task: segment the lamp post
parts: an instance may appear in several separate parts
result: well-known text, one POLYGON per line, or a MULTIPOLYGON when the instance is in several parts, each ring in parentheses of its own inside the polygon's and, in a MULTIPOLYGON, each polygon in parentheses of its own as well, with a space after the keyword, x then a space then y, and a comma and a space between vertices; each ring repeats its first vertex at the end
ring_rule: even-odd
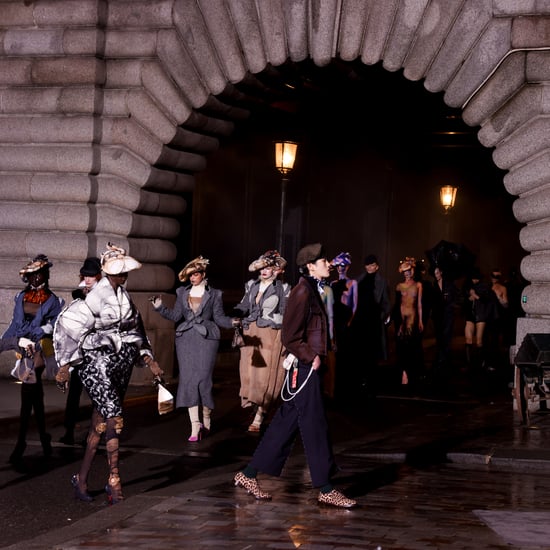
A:
POLYGON ((440 190, 440 201, 445 211, 445 214, 448 214, 450 210, 454 207, 457 192, 458 188, 448 185, 446 186, 442 186, 440 190))
POLYGON ((287 141, 275 142, 275 165, 276 167, 282 175, 280 211, 279 230, 279 239, 278 250, 281 255, 283 253, 284 218, 285 216, 286 189, 288 182, 288 174, 293 170, 298 144, 294 142, 287 141))

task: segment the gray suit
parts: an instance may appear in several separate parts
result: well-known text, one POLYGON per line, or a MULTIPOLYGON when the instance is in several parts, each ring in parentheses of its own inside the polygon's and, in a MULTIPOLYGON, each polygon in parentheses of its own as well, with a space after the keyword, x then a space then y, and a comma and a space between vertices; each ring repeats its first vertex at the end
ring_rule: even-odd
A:
POLYGON ((204 406, 214 409, 214 403, 212 393, 212 376, 220 339, 220 327, 228 329, 232 327, 232 318, 224 314, 221 291, 207 286, 198 309, 195 313, 189 305, 189 296, 191 285, 177 288, 177 295, 173 310, 162 305, 157 311, 164 317, 177 323, 176 330, 176 350, 179 368, 179 381, 175 407, 183 407, 204 406))

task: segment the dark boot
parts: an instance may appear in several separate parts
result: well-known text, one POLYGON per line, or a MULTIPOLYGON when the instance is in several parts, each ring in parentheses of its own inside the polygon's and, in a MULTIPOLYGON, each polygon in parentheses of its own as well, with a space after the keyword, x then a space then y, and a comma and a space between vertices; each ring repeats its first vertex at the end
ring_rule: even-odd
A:
POLYGON ((47 458, 51 457, 52 453, 51 436, 49 433, 45 433, 40 436, 40 437, 42 445, 43 451, 44 456, 47 458))
POLYGON ((22 461, 23 454, 26 448, 26 442, 19 440, 17 443, 8 460, 12 465, 19 465, 22 461))
POLYGON ((472 345, 470 344, 466 344, 465 347, 465 355, 466 363, 467 367, 470 367, 472 363, 472 345))

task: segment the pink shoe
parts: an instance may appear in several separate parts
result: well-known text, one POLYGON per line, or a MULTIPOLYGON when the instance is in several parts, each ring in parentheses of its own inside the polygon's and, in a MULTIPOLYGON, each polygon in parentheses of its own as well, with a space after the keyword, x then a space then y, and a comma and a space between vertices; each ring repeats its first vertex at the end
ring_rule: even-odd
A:
POLYGON ((199 426, 198 432, 195 434, 192 432, 191 436, 188 439, 189 442, 198 442, 202 439, 202 435, 203 427, 201 423, 199 426))

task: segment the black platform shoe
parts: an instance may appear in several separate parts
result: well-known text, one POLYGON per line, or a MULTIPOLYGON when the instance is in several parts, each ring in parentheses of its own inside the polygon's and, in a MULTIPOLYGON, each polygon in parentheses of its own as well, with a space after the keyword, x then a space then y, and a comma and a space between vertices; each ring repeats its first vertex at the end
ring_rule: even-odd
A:
POLYGON ((21 465, 22 461, 23 454, 26 448, 26 442, 18 442, 15 447, 7 461, 13 465, 21 465))
POLYGON ((51 457, 53 451, 51 443, 51 435, 48 433, 45 434, 40 437, 44 456, 47 458, 51 457))

